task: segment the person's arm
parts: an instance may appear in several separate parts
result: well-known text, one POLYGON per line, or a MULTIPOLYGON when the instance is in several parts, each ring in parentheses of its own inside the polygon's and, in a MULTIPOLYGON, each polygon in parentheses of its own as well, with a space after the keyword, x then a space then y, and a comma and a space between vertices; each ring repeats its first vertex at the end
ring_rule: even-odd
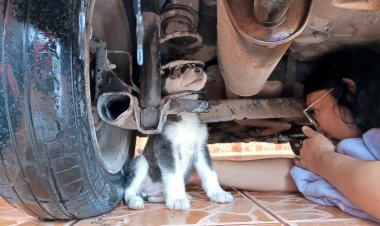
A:
POLYGON ((213 166, 217 173, 219 182, 222 185, 250 191, 272 191, 293 192, 298 191, 290 175, 290 170, 294 164, 293 163, 293 159, 285 158, 275 158, 271 159, 266 159, 243 161, 213 160, 213 166))
POLYGON ((359 208, 376 218, 380 219, 380 161, 366 161, 360 160, 341 154, 333 152, 328 152, 322 154, 317 163, 321 166, 315 172, 327 180, 338 190, 343 194, 359 208))
POLYGON ((339 191, 359 208, 376 218, 380 220, 380 161, 366 161, 357 159, 338 153, 334 152, 335 148, 333 144, 325 137, 309 128, 304 128, 304 134, 311 138, 304 141, 301 151, 301 156, 300 161, 296 161, 296 165, 309 170, 319 175, 328 181, 339 191))
MULTIPOLYGON (((213 160, 213 166, 217 174, 219 183, 224 186, 237 188, 238 189, 250 191, 269 191, 292 192, 297 192, 298 190, 290 175, 290 170, 294 164, 293 159, 285 158, 274 158, 272 159, 264 159, 243 161, 223 160, 213 160)), ((200 184, 200 180, 194 170, 187 184, 191 186, 200 184)))

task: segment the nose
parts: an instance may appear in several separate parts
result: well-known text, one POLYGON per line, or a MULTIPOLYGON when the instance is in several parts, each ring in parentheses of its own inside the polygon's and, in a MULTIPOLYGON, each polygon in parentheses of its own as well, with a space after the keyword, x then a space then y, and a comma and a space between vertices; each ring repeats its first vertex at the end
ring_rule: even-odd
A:
POLYGON ((195 73, 201 73, 202 71, 202 69, 198 67, 197 66, 194 70, 195 73))

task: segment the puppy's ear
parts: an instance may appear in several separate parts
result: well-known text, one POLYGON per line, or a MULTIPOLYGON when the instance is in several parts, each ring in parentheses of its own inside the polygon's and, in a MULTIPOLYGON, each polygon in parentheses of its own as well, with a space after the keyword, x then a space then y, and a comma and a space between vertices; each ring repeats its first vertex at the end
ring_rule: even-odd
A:
POLYGON ((342 80, 347 86, 349 91, 353 94, 356 92, 357 86, 356 88, 356 84, 353 80, 346 78, 342 78, 342 80))

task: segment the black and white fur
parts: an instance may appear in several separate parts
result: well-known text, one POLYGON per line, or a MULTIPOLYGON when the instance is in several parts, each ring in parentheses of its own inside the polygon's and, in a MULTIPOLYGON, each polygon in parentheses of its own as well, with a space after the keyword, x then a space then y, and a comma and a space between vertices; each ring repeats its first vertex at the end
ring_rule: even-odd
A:
MULTIPOLYGON (((144 199, 153 202, 164 202, 169 209, 186 209, 190 208, 189 196, 187 195, 185 186, 191 172, 194 167, 197 172, 207 196, 214 202, 228 203, 233 201, 233 196, 228 192, 224 191, 218 183, 217 174, 213 169, 210 156, 206 145, 207 143, 208 133, 206 125, 200 121, 195 113, 179 113, 182 119, 178 121, 168 121, 165 125, 161 134, 151 135, 148 139, 147 143, 142 155, 132 160, 129 169, 126 173, 127 184, 124 197, 125 202, 129 208, 136 209, 140 209, 144 208, 144 199)), ((169 94, 190 90, 194 91, 198 91, 202 89, 206 83, 207 77, 206 73, 200 67, 190 67, 180 73, 171 76, 165 79, 164 90, 169 94)), ((199 95, 194 95, 185 99, 197 99, 199 95)))

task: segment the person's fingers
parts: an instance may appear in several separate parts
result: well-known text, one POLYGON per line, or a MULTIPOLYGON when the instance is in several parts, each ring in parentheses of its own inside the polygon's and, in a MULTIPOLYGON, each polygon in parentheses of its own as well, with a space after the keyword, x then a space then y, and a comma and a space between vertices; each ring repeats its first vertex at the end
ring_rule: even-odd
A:
POLYGON ((302 129, 303 133, 308 137, 310 138, 313 137, 319 133, 307 126, 303 126, 302 129))

